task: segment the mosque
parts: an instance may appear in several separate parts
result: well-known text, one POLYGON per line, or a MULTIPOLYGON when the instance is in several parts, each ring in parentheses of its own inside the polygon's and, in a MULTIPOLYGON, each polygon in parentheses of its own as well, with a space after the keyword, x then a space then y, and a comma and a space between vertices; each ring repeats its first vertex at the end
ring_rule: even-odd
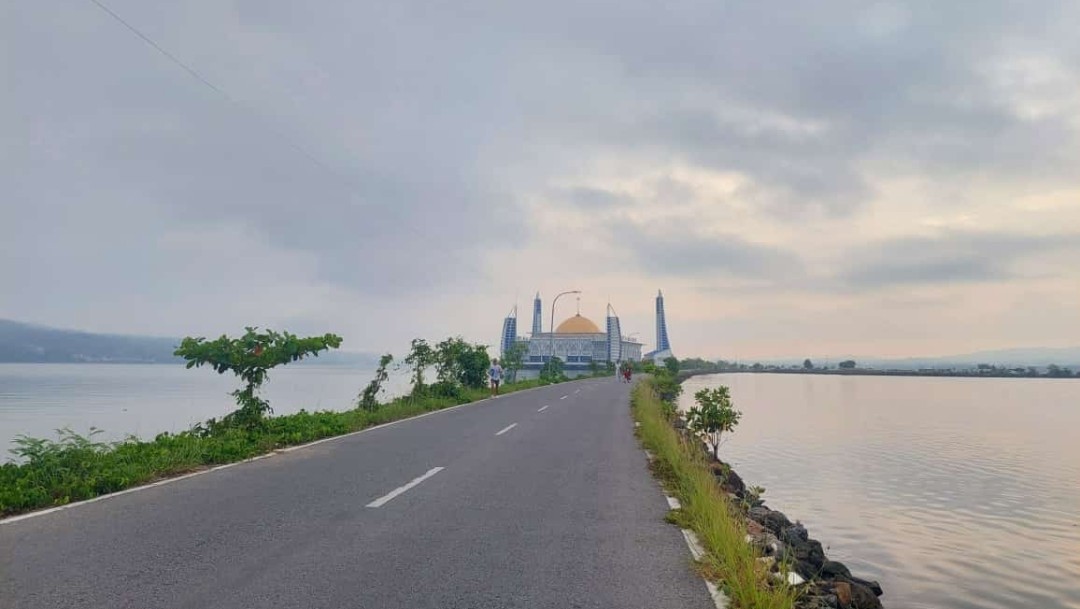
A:
POLYGON ((642 355, 642 343, 622 335, 619 318, 611 304, 607 306, 605 327, 603 331, 595 322, 580 314, 580 307, 575 315, 564 320, 553 331, 543 332, 543 311, 541 298, 538 292, 533 303, 533 316, 531 332, 528 338, 517 336, 517 307, 515 306, 504 320, 500 351, 504 355, 515 345, 521 345, 524 354, 521 376, 527 378, 538 376, 540 370, 553 354, 563 362, 565 372, 569 377, 590 372, 594 366, 606 367, 610 363, 617 363, 625 360, 640 361, 645 357, 658 362, 672 355, 668 340, 662 293, 658 293, 656 305, 657 350, 642 355))

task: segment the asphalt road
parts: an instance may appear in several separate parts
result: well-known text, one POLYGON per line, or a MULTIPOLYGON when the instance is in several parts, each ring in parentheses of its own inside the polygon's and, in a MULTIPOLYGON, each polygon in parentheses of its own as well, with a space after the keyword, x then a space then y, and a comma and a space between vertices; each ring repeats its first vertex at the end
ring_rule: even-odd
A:
POLYGON ((627 386, 610 378, 546 387, 473 404, 160 486, 0 526, 0 606, 4 609, 121 608, 509 608, 708 608, 713 606, 702 580, 694 573, 680 530, 662 521, 668 506, 632 433, 627 386))

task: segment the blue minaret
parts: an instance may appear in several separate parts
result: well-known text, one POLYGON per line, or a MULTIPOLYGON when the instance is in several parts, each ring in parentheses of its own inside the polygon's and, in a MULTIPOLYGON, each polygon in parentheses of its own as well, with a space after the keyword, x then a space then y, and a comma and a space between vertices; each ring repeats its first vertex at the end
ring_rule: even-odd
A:
POLYGON ((501 341, 501 354, 505 355, 515 343, 517 336, 517 306, 515 305, 511 312, 504 320, 501 341))
POLYGON ((533 304, 533 311, 532 334, 535 337, 542 333, 542 305, 539 292, 537 292, 533 304))
POLYGON ((607 309, 607 336, 608 358, 608 362, 617 362, 623 360, 621 328, 617 314, 609 302, 607 309))
POLYGON ((658 295, 656 298, 656 351, 670 351, 670 343, 668 337, 664 307, 664 298, 662 292, 658 290, 658 295))

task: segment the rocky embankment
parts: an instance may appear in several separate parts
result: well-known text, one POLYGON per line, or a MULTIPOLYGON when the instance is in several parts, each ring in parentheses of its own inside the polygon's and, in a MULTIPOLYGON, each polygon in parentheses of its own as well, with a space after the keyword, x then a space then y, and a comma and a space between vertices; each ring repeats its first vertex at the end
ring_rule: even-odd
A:
MULTIPOLYGON (((753 488, 748 488, 740 477, 728 464, 714 459, 710 447, 702 442, 703 448, 717 482, 739 508, 746 522, 748 540, 760 554, 761 559, 778 578, 784 578, 783 571, 788 570, 787 579, 804 589, 796 606, 800 609, 881 609, 882 587, 876 582, 855 577, 843 563, 828 559, 820 542, 810 537, 806 528, 797 520, 793 523, 785 514, 767 507, 753 488)), ((677 417, 675 425, 684 438, 695 443, 700 442, 686 427, 683 421, 677 417)))

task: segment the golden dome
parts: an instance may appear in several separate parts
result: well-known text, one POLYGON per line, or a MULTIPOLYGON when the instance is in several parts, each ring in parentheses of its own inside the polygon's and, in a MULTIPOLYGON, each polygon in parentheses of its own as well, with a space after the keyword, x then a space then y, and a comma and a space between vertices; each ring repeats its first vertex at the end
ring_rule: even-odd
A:
POLYGON ((556 334, 585 334, 602 333, 597 325, 589 319, 578 314, 573 317, 567 319, 560 324, 555 331, 556 334))

